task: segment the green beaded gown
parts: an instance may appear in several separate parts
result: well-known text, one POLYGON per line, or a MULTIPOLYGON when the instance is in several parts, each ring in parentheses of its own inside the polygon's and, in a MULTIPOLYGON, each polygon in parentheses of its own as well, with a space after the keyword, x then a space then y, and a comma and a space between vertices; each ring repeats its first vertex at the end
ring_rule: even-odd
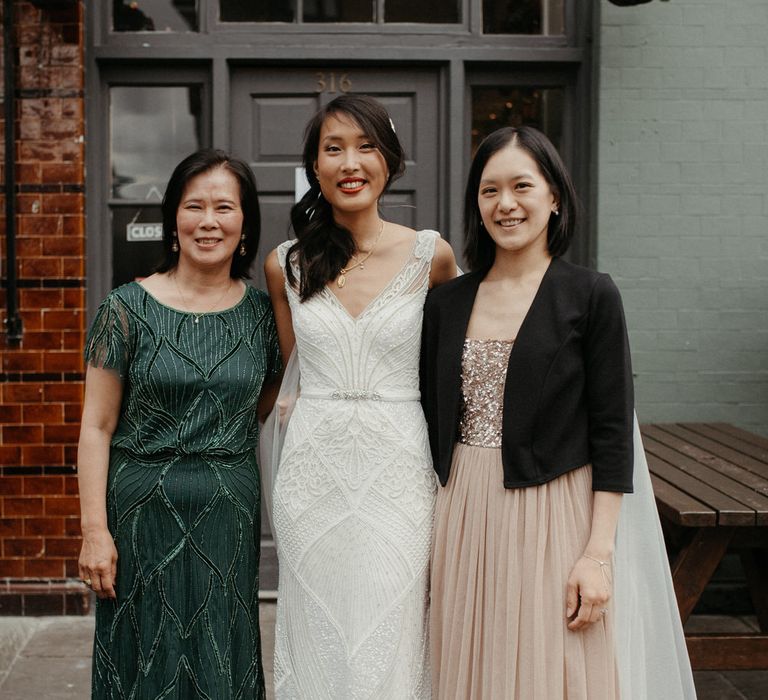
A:
POLYGON ((270 301, 264 292, 249 287, 240 302, 230 309, 202 314, 187 313, 164 306, 134 281, 113 291, 100 306, 87 340, 85 358, 90 365, 117 370, 123 379, 124 390, 119 421, 111 443, 107 490, 107 520, 118 551, 116 599, 97 602, 91 697, 100 700, 226 700, 264 698, 258 613, 258 575, 260 544, 260 480, 254 452, 258 441, 257 401, 264 382, 279 372, 277 335, 270 301))

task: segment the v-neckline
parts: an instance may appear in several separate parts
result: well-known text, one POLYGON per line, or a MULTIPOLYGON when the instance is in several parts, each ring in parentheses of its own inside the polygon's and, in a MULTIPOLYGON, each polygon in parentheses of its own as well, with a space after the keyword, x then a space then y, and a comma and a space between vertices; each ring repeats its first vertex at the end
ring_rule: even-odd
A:
POLYGON ((352 322, 356 322, 362 318, 374 304, 378 300, 387 292, 397 278, 404 272, 414 255, 418 244, 421 231, 417 231, 408 255, 399 269, 367 303, 357 315, 353 315, 333 291, 329 284, 326 284, 323 291, 336 303, 352 322))

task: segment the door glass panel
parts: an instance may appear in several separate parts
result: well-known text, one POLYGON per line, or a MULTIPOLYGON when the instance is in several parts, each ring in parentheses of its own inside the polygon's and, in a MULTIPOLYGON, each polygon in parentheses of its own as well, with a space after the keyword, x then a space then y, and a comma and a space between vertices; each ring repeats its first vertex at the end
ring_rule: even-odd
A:
POLYGON ((162 216, 159 204, 153 203, 149 205, 114 205, 110 207, 111 226, 113 234, 112 241, 112 287, 114 288, 128 282, 138 280, 150 275, 161 261, 163 256, 162 237, 162 216))
POLYGON ((111 198, 145 201, 161 199, 165 185, 173 168, 182 158, 201 147, 201 101, 200 88, 196 86, 141 86, 119 87, 110 87, 110 130, 111 198))
POLYGON ((472 154, 485 136, 500 128, 508 126, 518 127, 524 125, 533 126, 546 134, 556 147, 560 147, 563 124, 564 89, 559 87, 546 88, 538 87, 476 86, 472 89, 472 154))
POLYGON ((113 257, 112 261, 113 287, 151 273, 160 260, 162 249, 159 239, 162 232, 160 206, 170 174, 179 161, 202 146, 202 117, 201 88, 197 86, 112 86, 110 90, 110 209, 113 257))
POLYGON ((120 32, 152 31, 175 32, 198 31, 199 25, 198 0, 113 0, 113 31, 120 32))
POLYGON ((375 22, 375 6, 376 0, 304 0, 303 7, 303 18, 305 22, 375 22))
POLYGON ((564 34, 564 0, 483 0, 483 31, 487 34, 517 34, 560 35, 564 34))
POLYGON ((240 0, 220 0, 219 6, 220 16, 220 21, 225 22, 294 22, 296 17, 296 0, 251 0, 247 2, 240 0))
POLYGON ((385 22, 437 23, 457 23, 461 21, 461 0, 385 0, 385 22))

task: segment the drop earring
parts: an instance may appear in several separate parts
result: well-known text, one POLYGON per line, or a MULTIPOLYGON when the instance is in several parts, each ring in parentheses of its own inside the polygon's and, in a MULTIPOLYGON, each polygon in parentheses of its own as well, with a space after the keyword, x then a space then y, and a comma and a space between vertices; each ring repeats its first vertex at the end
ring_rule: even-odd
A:
POLYGON ((171 250, 174 254, 179 252, 179 247, 178 240, 176 232, 174 232, 173 235, 173 241, 171 246, 171 250))
POLYGON ((245 256, 246 254, 245 239, 245 234, 241 235, 239 251, 240 256, 245 256))

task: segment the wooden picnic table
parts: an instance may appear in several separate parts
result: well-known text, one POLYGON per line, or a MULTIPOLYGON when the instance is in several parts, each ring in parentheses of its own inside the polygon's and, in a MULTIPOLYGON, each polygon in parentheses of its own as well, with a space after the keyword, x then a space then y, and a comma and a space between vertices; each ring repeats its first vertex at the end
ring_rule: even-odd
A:
POLYGON ((751 634, 688 634, 686 640, 693 668, 697 670, 753 669, 768 668, 768 439, 725 423, 673 423, 642 425, 641 430, 658 509, 668 546, 673 552, 672 577, 682 620, 685 623, 726 552, 737 552, 741 558, 760 630, 751 634))

